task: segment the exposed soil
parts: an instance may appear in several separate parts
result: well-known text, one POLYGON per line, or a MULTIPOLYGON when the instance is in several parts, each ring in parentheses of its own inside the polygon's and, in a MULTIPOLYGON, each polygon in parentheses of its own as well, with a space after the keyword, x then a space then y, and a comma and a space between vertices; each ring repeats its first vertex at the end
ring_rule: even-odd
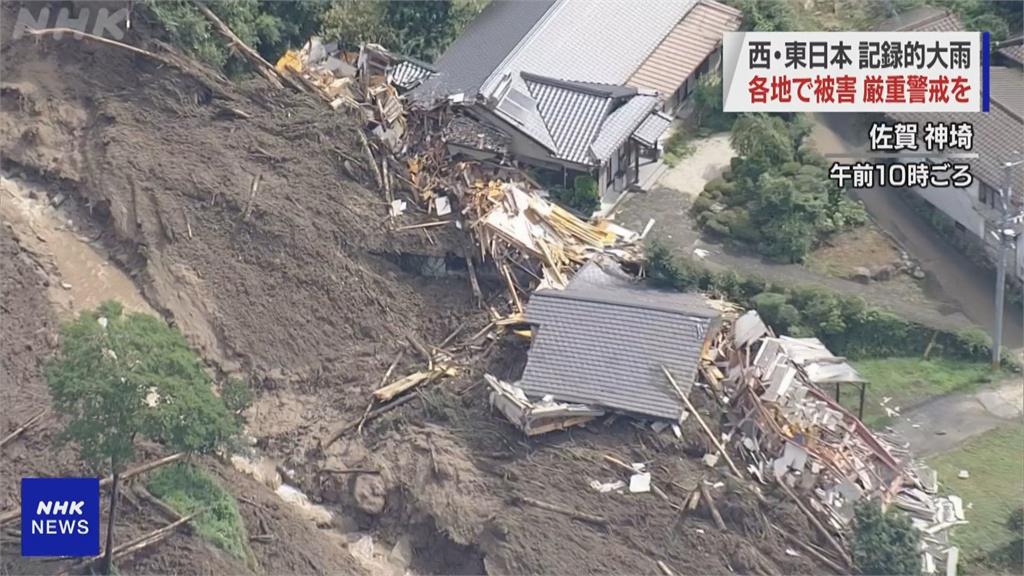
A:
MULTIPOLYGON (((696 460, 707 450, 706 441, 691 419, 679 441, 668 430, 659 434, 626 418, 528 441, 489 410, 481 372, 512 379, 522 370, 525 346, 506 342, 468 360, 459 376, 421 393, 420 398, 351 433, 320 454, 317 440, 332 426, 358 416, 410 331, 426 342, 438 342, 465 319, 473 332, 486 323, 464 279, 423 278, 396 266, 397 254, 461 254, 455 236, 429 239, 420 231, 387 232, 384 199, 361 184, 373 180, 364 168, 354 121, 309 99, 252 82, 235 85, 206 74, 186 74, 119 49, 70 39, 12 40, 3 32, 0 143, 5 168, 74 198, 77 220, 95 227, 103 251, 132 276, 150 306, 176 325, 216 370, 248 378, 258 395, 246 417, 260 449, 294 470, 294 482, 337 514, 336 532, 317 530, 263 485, 213 460, 203 461, 237 495, 249 535, 273 535, 273 541, 252 543, 259 565, 247 567, 191 535, 180 534, 120 567, 124 573, 353 573, 362 569, 341 545, 367 531, 387 546, 408 543, 411 570, 418 573, 657 573, 660 559, 678 574, 759 573, 822 573, 805 555, 793 555, 765 520, 814 542, 813 532, 786 505, 758 506, 727 485, 718 491, 728 530, 719 532, 700 510, 682 515, 653 494, 598 493, 588 483, 625 478, 603 455, 648 464, 671 503, 681 505, 703 476, 716 483, 720 477, 696 460), (607 525, 594 525, 526 503, 527 498, 606 518, 607 525), (323 467, 372 467, 378 474, 324 474, 323 467)), ((43 263, 5 227, 0 233, 3 292, 3 431, 49 401, 38 368, 56 343, 55 315, 42 284, 61 282, 62 269, 43 263)), ((17 479, 24 475, 81 473, 82 468, 68 449, 54 447, 55 420, 47 422, 3 449, 3 509, 17 505, 17 479)), ((52 571, 52 564, 29 564, 16 556, 17 541, 4 534, 3 565, 9 572, 52 571)), ((123 516, 125 535, 153 529, 162 522, 141 510, 123 516)), ((126 41, 145 46, 145 21, 139 21, 126 41)), ((416 369, 414 354, 407 354, 396 375, 416 369)))

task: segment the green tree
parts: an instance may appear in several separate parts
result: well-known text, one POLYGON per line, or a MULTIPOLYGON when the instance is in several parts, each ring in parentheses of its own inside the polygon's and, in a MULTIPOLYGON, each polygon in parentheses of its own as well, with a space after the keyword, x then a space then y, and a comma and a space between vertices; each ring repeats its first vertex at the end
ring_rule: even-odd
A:
POLYGON ((786 124, 780 117, 763 114, 742 115, 734 124, 731 138, 733 147, 740 156, 755 161, 763 161, 771 165, 780 165, 793 160, 795 151, 793 146, 792 137, 786 124))
POLYGON ((62 329, 61 347, 57 355, 46 367, 46 375, 55 407, 67 418, 63 437, 76 443, 82 459, 98 472, 109 471, 113 478, 104 567, 105 573, 110 573, 114 526, 120 474, 135 457, 135 444, 139 437, 161 442, 174 450, 201 453, 211 452, 237 433, 239 424, 212 390, 212 383, 199 360, 179 333, 157 318, 142 314, 125 314, 119 302, 107 301, 94 311, 84 312, 62 329))
POLYGON ((855 531, 852 553, 855 566, 860 574, 871 575, 906 575, 917 574, 920 570, 920 562, 918 552, 919 535, 906 515, 890 509, 883 512, 877 502, 865 501, 857 505, 855 512, 855 531))

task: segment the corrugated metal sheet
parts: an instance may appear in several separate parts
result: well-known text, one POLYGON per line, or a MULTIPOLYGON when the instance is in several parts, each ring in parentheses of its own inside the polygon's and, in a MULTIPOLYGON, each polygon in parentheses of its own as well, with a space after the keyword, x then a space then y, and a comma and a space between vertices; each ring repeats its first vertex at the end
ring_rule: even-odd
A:
POLYGON ((627 85, 654 90, 664 96, 673 94, 697 68, 705 58, 715 50, 721 41, 723 33, 738 30, 742 16, 739 11, 712 0, 700 0, 672 29, 627 81, 627 85))
POLYGON ((662 113, 655 113, 648 116, 633 133, 632 137, 644 145, 650 147, 654 147, 663 133, 671 126, 672 118, 662 113))
POLYGON ((610 97, 571 89, 565 86, 530 79, 526 83, 531 95, 536 101, 537 108, 556 147, 555 156, 581 164, 589 164, 589 147, 600 127, 613 101, 610 97))
POLYGON ((667 366, 687 393, 694 382, 700 355, 709 331, 716 323, 719 313, 707 304, 703 296, 644 289, 611 277, 603 281, 578 275, 566 290, 544 290, 534 293, 527 307, 527 320, 537 327, 520 387, 528 394, 536 396, 552 395, 556 400, 589 404, 632 413, 675 419, 681 415, 681 402, 666 380, 660 366, 667 366))
POLYGON ((599 133, 591 145, 591 152, 597 160, 607 160, 622 145, 658 104, 658 98, 652 95, 636 95, 611 113, 602 125, 599 133))

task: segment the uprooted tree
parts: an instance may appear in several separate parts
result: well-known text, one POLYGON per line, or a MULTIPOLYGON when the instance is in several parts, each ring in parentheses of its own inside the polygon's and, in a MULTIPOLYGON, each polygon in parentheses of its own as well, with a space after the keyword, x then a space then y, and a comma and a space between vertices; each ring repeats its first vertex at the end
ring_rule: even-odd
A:
POLYGON ((866 575, 907 575, 916 574, 921 570, 918 550, 919 536, 906 515, 891 509, 883 511, 877 502, 866 501, 859 504, 855 511, 855 533, 852 554, 858 573, 866 575))
POLYGON ((120 473, 135 459, 136 441, 143 438, 162 443, 175 451, 206 453, 223 444, 238 432, 238 421, 212 389, 212 382, 199 360, 180 334, 158 318, 142 314, 125 314, 119 302, 107 301, 94 310, 84 312, 62 328, 61 346, 57 355, 47 366, 46 374, 55 407, 67 418, 63 437, 75 443, 83 460, 99 473, 109 471, 113 478, 103 568, 108 575, 111 571, 113 534, 120 473))

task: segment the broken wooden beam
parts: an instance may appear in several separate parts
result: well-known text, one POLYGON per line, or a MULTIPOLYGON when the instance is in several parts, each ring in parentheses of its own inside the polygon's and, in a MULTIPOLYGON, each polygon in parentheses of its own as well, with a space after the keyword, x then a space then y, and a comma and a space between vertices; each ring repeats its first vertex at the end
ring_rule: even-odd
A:
POLYGON ((662 369, 671 384, 685 404, 687 408, 695 417, 706 434, 726 460, 730 468, 740 480, 743 476, 716 435, 711 430, 692 404, 689 399, 681 390, 669 370, 663 364, 662 369))
POLYGON ((702 499, 705 503, 715 524, 719 530, 726 530, 727 528, 721 515, 703 480, 701 480, 698 485, 702 499))
POLYGON ((0 441, 0 448, 6 446, 7 444, 20 436, 42 418, 47 411, 47 408, 44 408, 31 417, 0 441))
POLYGON ((608 520, 603 517, 589 514, 566 508, 520 495, 514 497, 514 500, 526 504, 548 511, 565 515, 575 519, 604 526, 608 524, 608 520))
POLYGON ((419 395, 417 392, 413 392, 367 413, 365 418, 357 419, 344 424, 329 433, 326 437, 321 440, 321 450, 325 450, 342 436, 347 431, 357 427, 362 422, 368 421, 376 417, 408 402, 419 395))

